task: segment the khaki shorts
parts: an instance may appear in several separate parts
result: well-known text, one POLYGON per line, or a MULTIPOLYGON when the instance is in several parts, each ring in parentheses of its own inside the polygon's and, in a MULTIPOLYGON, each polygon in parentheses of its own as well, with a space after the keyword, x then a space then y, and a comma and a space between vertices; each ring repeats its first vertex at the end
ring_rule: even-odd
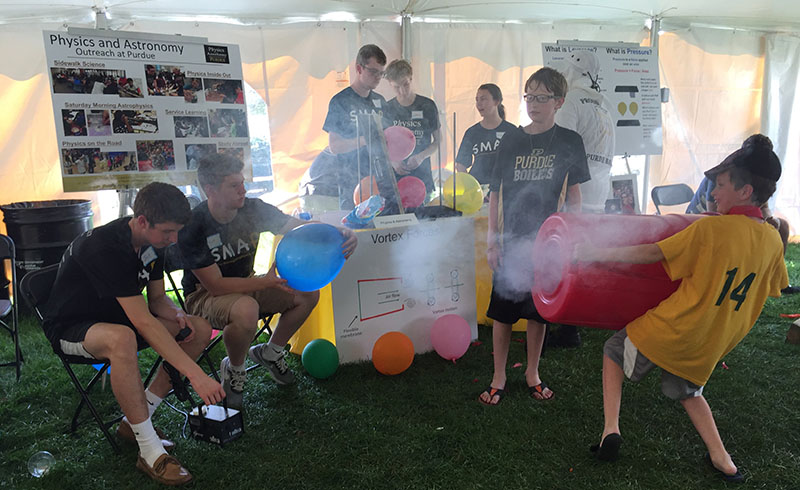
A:
POLYGON ((248 293, 237 293, 218 296, 212 295, 198 283, 197 289, 186 298, 186 307, 189 314, 198 316, 207 319, 214 329, 220 330, 230 323, 230 313, 235 303, 245 295, 254 298, 259 305, 259 315, 264 316, 276 313, 283 313, 295 307, 294 294, 272 288, 248 293))
MULTIPOLYGON (((641 381, 650 370, 657 366, 639 351, 627 335, 626 329, 623 328, 605 342, 603 353, 623 369, 625 376, 634 382, 641 381)), ((670 373, 662 369, 661 378, 661 389, 663 394, 672 400, 681 400, 702 395, 703 387, 696 385, 685 379, 670 373)))

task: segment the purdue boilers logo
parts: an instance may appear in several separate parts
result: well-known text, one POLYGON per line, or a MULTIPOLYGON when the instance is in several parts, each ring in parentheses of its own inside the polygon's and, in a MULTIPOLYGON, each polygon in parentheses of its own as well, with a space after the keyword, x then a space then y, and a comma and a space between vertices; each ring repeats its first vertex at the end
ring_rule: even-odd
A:
POLYGON ((204 45, 205 57, 207 63, 214 63, 229 64, 229 58, 228 47, 224 46, 204 45))

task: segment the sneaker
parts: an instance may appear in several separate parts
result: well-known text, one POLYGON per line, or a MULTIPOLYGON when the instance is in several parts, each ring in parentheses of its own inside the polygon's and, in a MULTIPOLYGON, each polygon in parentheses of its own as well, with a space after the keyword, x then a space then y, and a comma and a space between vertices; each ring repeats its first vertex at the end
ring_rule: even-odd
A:
MULTIPOLYGON (((119 424, 116 433, 119 438, 132 443, 137 444, 137 440, 132 428, 128 422, 122 419, 119 424)), ((160 439, 165 450, 169 451, 175 447, 175 443, 167 438, 165 434, 159 429, 155 427, 156 434, 160 439)))
POLYGON ((230 362, 228 357, 224 357, 220 364, 220 375, 221 383, 226 394, 227 406, 241 411, 243 403, 243 390, 246 378, 246 371, 239 372, 230 368, 230 362))
POLYGON ((269 349, 266 344, 260 344, 249 348, 249 358, 253 361, 267 368, 275 381, 281 385, 287 385, 295 382, 295 377, 287 365, 285 358, 285 351, 280 351, 273 360, 268 359, 264 350, 269 349))
POLYGON ((176 458, 167 454, 162 454, 156 461, 152 468, 140 455, 135 466, 154 480, 165 485, 175 486, 182 485, 191 481, 192 477, 191 473, 185 468, 181 464, 176 458))

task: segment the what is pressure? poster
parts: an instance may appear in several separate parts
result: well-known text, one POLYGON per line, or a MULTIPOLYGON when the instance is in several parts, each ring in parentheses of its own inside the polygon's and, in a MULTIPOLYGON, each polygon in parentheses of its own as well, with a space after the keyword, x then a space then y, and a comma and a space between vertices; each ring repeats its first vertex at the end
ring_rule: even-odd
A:
POLYGON ((657 51, 652 48, 629 43, 612 43, 571 41, 560 41, 556 43, 543 43, 542 48, 544 64, 558 69, 560 64, 566 62, 573 53, 581 51, 591 51, 596 57, 600 66, 598 81, 601 93, 605 96, 609 103, 608 109, 612 116, 615 126, 615 154, 660 154, 662 149, 661 96, 659 77, 657 51))
POLYGON ((244 161, 246 178, 251 176, 249 134, 240 56, 238 46, 209 42, 205 39, 142 33, 79 29, 67 31, 47 31, 43 32, 50 81, 64 191, 136 188, 153 181, 184 185, 195 183, 195 170, 200 159, 213 152, 228 153, 244 161))

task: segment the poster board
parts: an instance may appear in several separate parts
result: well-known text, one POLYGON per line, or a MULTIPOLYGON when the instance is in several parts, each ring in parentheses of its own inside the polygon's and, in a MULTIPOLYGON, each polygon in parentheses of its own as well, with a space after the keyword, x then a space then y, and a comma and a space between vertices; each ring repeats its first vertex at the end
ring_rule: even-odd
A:
POLYGON ((105 30, 71 29, 67 31, 44 31, 43 35, 55 118, 63 186, 65 192, 110 189, 139 188, 154 180, 179 185, 195 184, 196 163, 205 155, 214 152, 226 152, 243 160, 245 179, 252 180, 249 134, 239 46, 210 42, 203 38, 105 30))
POLYGON ((472 339, 477 338, 474 223, 471 218, 455 217, 422 222, 414 225, 358 232, 358 246, 331 285, 332 293, 336 344, 341 362, 346 363, 370 359, 374 343, 383 334, 390 331, 402 331, 412 340, 417 354, 431 351, 430 329, 437 318, 449 314, 459 314, 471 325, 472 339))
POLYGON ((598 80, 601 90, 610 103, 609 111, 611 112, 615 127, 615 155, 645 155, 662 154, 662 134, 661 99, 657 54, 653 48, 627 43, 602 43, 574 41, 560 41, 556 43, 542 43, 544 65, 557 68, 559 64, 565 61, 573 51, 593 51, 601 65, 598 80))

